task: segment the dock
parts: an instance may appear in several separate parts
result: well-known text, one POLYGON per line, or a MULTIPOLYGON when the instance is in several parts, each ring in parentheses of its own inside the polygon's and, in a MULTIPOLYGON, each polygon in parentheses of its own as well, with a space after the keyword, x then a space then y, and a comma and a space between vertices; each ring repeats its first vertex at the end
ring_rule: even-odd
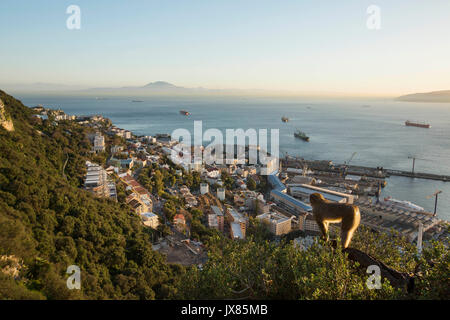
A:
POLYGON ((338 164, 333 164, 332 161, 318 160, 310 160, 290 159, 283 161, 283 165, 291 167, 297 167, 301 168, 306 165, 313 170, 318 170, 326 172, 341 173, 345 170, 345 174, 364 176, 368 177, 385 179, 391 176, 398 176, 431 180, 434 180, 446 182, 450 182, 450 175, 445 175, 426 173, 416 172, 401 170, 388 169, 379 167, 377 168, 362 166, 338 164))
POLYGON ((388 176, 400 176, 414 178, 443 181, 446 182, 450 181, 450 176, 446 175, 440 175, 427 173, 423 173, 406 171, 398 170, 386 169, 386 172, 388 176))

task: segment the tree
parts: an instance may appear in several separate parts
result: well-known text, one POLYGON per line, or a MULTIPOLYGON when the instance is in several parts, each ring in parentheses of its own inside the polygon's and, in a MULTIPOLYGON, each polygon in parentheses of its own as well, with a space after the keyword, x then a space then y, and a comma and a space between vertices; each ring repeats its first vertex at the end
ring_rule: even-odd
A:
POLYGON ((163 207, 163 212, 166 217, 168 221, 173 222, 173 220, 177 212, 177 208, 175 203, 173 201, 169 200, 167 201, 166 201, 163 207))
POLYGON ((256 188, 257 186, 255 181, 250 176, 247 180, 247 185, 248 189, 252 191, 256 190, 256 188))
POLYGON ((180 285, 176 298, 203 299, 358 299, 418 299, 422 298, 447 299, 449 291, 449 252, 441 243, 434 243, 430 248, 425 248, 421 259, 417 259, 417 253, 415 247, 397 235, 377 234, 363 227, 358 230, 352 243, 354 247, 369 253, 376 258, 382 259, 387 265, 398 270, 411 273, 428 263, 423 274, 417 276, 416 290, 412 293, 392 286, 387 279, 382 279, 380 290, 370 290, 366 284, 368 274, 355 263, 348 259, 347 254, 338 245, 335 249, 321 240, 305 251, 301 251, 290 242, 283 242, 279 245, 255 238, 250 234, 246 241, 237 241, 216 237, 212 238, 209 245, 210 252, 208 261, 201 269, 190 268, 180 285))

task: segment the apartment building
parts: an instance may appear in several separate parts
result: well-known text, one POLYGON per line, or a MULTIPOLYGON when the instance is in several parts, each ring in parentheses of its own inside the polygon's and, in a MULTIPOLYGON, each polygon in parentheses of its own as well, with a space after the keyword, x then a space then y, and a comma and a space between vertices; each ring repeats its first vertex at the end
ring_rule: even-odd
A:
POLYGON ((257 219, 267 224, 271 233, 278 236, 289 233, 292 229, 291 224, 291 217, 287 217, 277 212, 271 212, 269 213, 265 213, 257 216, 256 219, 257 219))

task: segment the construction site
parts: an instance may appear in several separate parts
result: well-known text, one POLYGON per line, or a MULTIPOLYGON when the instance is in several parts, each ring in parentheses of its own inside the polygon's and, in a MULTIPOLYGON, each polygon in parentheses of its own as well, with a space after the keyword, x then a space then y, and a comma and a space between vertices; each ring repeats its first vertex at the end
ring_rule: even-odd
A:
POLYGON ((153 244, 153 250, 157 251, 163 254, 167 257, 167 262, 170 263, 179 264, 187 266, 190 265, 194 265, 201 266, 206 262, 207 258, 207 253, 202 244, 186 239, 176 234, 171 236, 167 236, 162 240, 159 243, 153 244))

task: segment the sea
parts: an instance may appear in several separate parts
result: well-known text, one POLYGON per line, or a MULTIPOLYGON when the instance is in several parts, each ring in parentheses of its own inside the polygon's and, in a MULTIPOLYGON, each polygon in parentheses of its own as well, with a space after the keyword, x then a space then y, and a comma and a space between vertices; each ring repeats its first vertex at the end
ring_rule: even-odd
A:
MULTIPOLYGON (((242 97, 101 97, 64 95, 22 94, 15 94, 25 105, 32 107, 41 104, 46 107, 63 109, 67 114, 80 115, 100 114, 111 119, 116 126, 129 130, 138 135, 154 135, 158 133, 171 133, 176 129, 185 128, 193 134, 194 121, 202 121, 203 132, 209 128, 216 128, 222 131, 225 137, 225 129, 268 129, 279 129, 280 155, 288 154, 311 160, 330 160, 337 164, 351 160, 350 164, 404 170, 412 170, 412 157, 416 158, 414 171, 450 175, 450 103, 431 103, 401 102, 390 99, 337 99, 242 97), (432 124, 430 129, 404 126, 405 120, 422 121, 432 124), (310 138, 310 142, 305 142, 293 136, 296 129, 304 131, 310 138), (188 110, 192 115, 186 116, 180 114, 179 110, 188 110), (281 121, 282 115, 290 118, 286 124, 281 121), (139 99, 143 102, 132 102, 139 99)), ((382 195, 413 202, 429 211, 434 212, 435 198, 428 196, 440 190, 437 206, 437 217, 450 222, 450 182, 445 182, 403 177, 390 177, 382 195)))

